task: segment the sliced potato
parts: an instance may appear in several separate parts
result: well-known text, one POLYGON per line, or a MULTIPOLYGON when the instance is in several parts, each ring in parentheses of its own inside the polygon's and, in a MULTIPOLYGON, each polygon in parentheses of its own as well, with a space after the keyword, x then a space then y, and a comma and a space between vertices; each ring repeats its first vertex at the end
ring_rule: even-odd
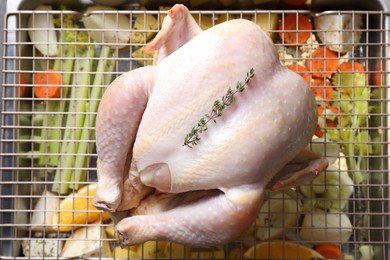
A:
POLYGON ((275 29, 276 31, 278 27, 279 19, 278 14, 274 13, 266 14, 268 13, 258 13, 253 16, 251 20, 261 27, 263 30, 267 32, 272 39, 273 39, 275 34, 275 29))

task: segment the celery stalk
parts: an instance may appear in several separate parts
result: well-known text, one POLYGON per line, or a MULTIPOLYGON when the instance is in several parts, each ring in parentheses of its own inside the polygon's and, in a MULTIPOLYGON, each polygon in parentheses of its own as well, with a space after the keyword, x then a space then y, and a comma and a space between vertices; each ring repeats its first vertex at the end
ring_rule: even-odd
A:
POLYGON ((370 145, 370 141, 371 137, 366 129, 369 115, 372 109, 369 104, 369 100, 371 95, 371 90, 366 84, 366 76, 362 73, 339 73, 333 77, 334 85, 346 87, 348 94, 340 93, 340 99, 342 102, 336 103, 336 107, 339 104, 341 112, 344 116, 344 124, 340 130, 332 129, 327 129, 327 134, 330 138, 332 140, 340 143, 342 151, 346 156, 347 164, 350 171, 350 176, 356 184, 362 183, 365 180, 367 167, 364 158, 367 155, 372 153, 372 145, 370 145))
MULTIPOLYGON (((61 128, 63 115, 60 113, 65 110, 65 106, 64 102, 55 100, 48 100, 47 103, 47 112, 48 114, 44 116, 44 120, 41 133, 41 137, 43 141, 40 145, 39 151, 41 155, 38 161, 38 165, 57 166, 59 162, 60 143, 59 140, 61 140, 61 128), (48 156, 43 155, 48 153, 48 156)), ((73 70, 74 58, 75 51, 73 46, 71 47, 64 48, 64 53, 63 57, 67 58, 61 62, 60 59, 55 60, 54 69, 62 72, 63 78, 64 87, 61 95, 63 98, 67 96, 67 88, 66 86, 70 84, 71 76, 71 71, 73 70)))
POLYGON ((95 125, 98 108, 103 91, 102 90, 102 86, 110 84, 112 80, 113 76, 111 72, 113 72, 115 68, 115 61, 107 59, 113 56, 112 52, 108 46, 103 46, 102 48, 100 57, 96 72, 96 75, 93 82, 93 87, 91 90, 90 100, 87 107, 88 116, 84 118, 84 122, 79 142, 77 152, 77 156, 75 160, 74 169, 75 167, 74 175, 72 179, 74 181, 71 185, 72 188, 77 189, 79 188, 80 182, 85 181, 86 177, 86 171, 81 169, 88 164, 88 158, 87 154, 88 150, 93 150, 95 142, 90 143, 89 140, 94 140, 94 130, 93 128, 95 125), (103 72, 110 73, 105 76, 103 72))
MULTIPOLYGON (((65 108, 65 102, 63 101, 51 100, 47 102, 47 114, 44 118, 44 122, 42 128, 41 137, 43 141, 40 147, 39 151, 41 155, 38 161, 38 165, 43 166, 50 166, 55 167, 59 164, 60 151, 61 129, 65 108), (44 155, 48 153, 48 157, 44 155)), ((61 72, 63 79, 63 87, 61 95, 62 98, 66 98, 68 94, 68 90, 67 86, 71 83, 75 52, 75 47, 74 43, 77 35, 73 29, 78 28, 77 21, 78 23, 78 17, 72 14, 64 14, 66 15, 56 17, 53 22, 57 28, 62 28, 59 40, 58 49, 60 54, 55 61, 53 69, 61 72)), ((65 6, 60 9, 66 10, 65 6)))
POLYGON ((90 74, 93 68, 93 64, 94 50, 93 46, 82 45, 76 47, 76 55, 77 59, 74 65, 75 73, 73 77, 73 87, 71 88, 70 99, 67 118, 65 126, 65 130, 62 138, 63 142, 61 148, 61 155, 59 167, 56 171, 56 173, 52 190, 61 194, 67 194, 70 185, 66 183, 71 181, 72 173, 72 168, 77 148, 77 144, 81 134, 81 128, 83 125, 85 114, 85 103, 87 102, 89 85, 90 85, 90 74))

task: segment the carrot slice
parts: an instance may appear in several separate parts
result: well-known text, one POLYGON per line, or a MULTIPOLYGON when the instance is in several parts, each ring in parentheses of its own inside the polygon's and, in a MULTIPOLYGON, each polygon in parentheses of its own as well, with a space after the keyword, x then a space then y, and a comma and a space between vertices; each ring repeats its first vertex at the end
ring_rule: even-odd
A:
POLYGON ((297 64, 291 64, 287 66, 287 68, 294 72, 295 72, 299 75, 309 84, 311 83, 311 79, 310 72, 304 66, 297 64))
POLYGON ((339 71, 342 72, 352 73, 355 72, 365 73, 365 69, 362 64, 361 64, 358 62, 354 62, 350 61, 352 62, 344 62, 340 64, 340 66, 339 71))
MULTIPOLYGON (((337 117, 333 120, 329 119, 330 118, 325 118, 325 122, 324 122, 327 128, 332 128, 337 127, 338 121, 339 110, 335 107, 327 104, 326 109, 332 111, 336 116, 337 117)), ((324 134, 324 133, 320 125, 317 125, 316 132, 315 130, 315 135, 321 138, 324 134)), ((318 113, 318 117, 322 117, 322 116, 324 112, 324 107, 322 106, 318 106, 317 109, 318 113)))
POLYGON ((279 24, 279 35, 282 40, 283 44, 289 44, 293 45, 304 44, 310 37, 312 29, 312 24, 306 16, 302 14, 292 14, 292 13, 284 16, 283 22, 279 24))
POLYGON ((342 253, 339 247, 335 245, 326 243, 327 244, 321 244, 315 247, 314 249, 320 254, 327 259, 338 259, 336 260, 342 259, 342 253))
POLYGON ((315 96, 320 97, 323 99, 325 99, 329 100, 332 98, 333 94, 333 89, 329 82, 325 79, 318 79, 316 78, 311 82, 312 90, 315 96))
POLYGON ((24 73, 19 73, 18 76, 18 84, 19 84, 16 89, 17 93, 16 91, 18 97, 26 97, 28 94, 28 89, 27 84, 28 86, 29 82, 27 75, 24 73))
POLYGON ((311 58, 310 58, 306 60, 306 66, 308 70, 312 72, 314 78, 328 78, 332 76, 332 74, 336 73, 338 68, 338 55, 334 52, 330 50, 325 47, 320 47, 313 52, 312 51, 311 58))
POLYGON ((63 84, 63 80, 61 74, 55 70, 51 69, 47 71, 40 72, 35 74, 34 83, 34 93, 36 97, 43 98, 56 98, 60 97, 61 92, 61 88, 63 84))

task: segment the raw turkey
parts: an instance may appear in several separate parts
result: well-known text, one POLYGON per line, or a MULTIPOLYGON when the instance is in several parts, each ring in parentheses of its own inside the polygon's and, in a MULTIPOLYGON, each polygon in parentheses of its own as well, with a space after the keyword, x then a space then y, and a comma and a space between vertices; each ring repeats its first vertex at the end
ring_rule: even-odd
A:
POLYGON ((132 70, 118 77, 107 89, 100 104, 96 126, 96 136, 98 156, 98 183, 93 205, 103 210, 111 212, 116 223, 116 234, 122 246, 142 243, 149 240, 162 239, 197 246, 208 246, 228 242, 238 237, 253 223, 267 189, 278 190, 311 180, 318 173, 327 167, 326 160, 304 149, 310 141, 317 125, 316 106, 314 96, 304 80, 281 65, 271 39, 255 23, 241 19, 228 21, 204 31, 200 29, 184 5, 175 5, 168 13, 161 30, 153 41, 146 47, 146 51, 155 51, 154 65, 132 70), (235 89, 237 82, 243 82, 251 68, 255 72, 243 91, 235 93, 233 103, 224 109, 221 115, 207 124, 208 130, 200 133, 197 144, 184 145, 184 138, 205 114, 209 114, 216 100, 220 100, 227 93, 229 88, 235 89))

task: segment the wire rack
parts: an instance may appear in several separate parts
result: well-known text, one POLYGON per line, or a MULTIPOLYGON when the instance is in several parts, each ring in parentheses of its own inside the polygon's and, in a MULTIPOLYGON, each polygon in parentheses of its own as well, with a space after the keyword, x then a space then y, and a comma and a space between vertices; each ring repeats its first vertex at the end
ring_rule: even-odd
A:
MULTIPOLYGON (((274 41, 282 63, 296 71, 299 64, 308 70, 298 70, 316 92, 319 106, 319 125, 316 133, 317 141, 313 140, 312 147, 332 161, 333 167, 310 184, 280 193, 269 193, 255 223, 242 237, 231 243, 212 248, 194 248, 165 241, 153 241, 137 246, 119 250, 112 235, 112 223, 106 216, 87 206, 93 196, 93 185, 96 181, 96 151, 94 145, 94 123, 96 112, 93 108, 98 102, 107 85, 117 76, 127 71, 152 63, 153 56, 143 53, 143 47, 159 30, 166 11, 93 12, 90 16, 114 17, 119 22, 118 14, 129 17, 129 30, 119 29, 91 30, 105 34, 112 32, 130 35, 131 41, 119 45, 115 42, 97 43, 91 37, 91 31, 83 28, 82 13, 70 11, 20 11, 6 14, 2 63, 0 165, 0 258, 9 259, 51 258, 56 259, 68 256, 90 258, 213 258, 232 259, 277 257, 272 253, 281 252, 284 259, 308 259, 314 255, 305 256, 296 244, 311 248, 323 244, 332 244, 341 251, 344 259, 388 259, 389 235, 388 116, 387 71, 388 55, 388 31, 386 24, 388 13, 368 11, 346 11, 318 13, 287 11, 211 11, 191 12, 203 29, 233 18, 251 19, 266 29, 274 41), (60 96, 53 98, 39 98, 33 93, 34 79, 40 72, 50 70, 54 65, 63 77, 60 96), (333 16, 336 21, 341 21, 346 17, 359 26, 341 29, 321 29, 319 23, 311 29, 291 28, 285 21, 292 14, 298 22, 298 13, 313 22, 319 17, 333 16), (29 31, 38 35, 40 31, 53 31, 59 37, 57 46, 60 50, 57 56, 46 57, 35 46, 29 31), (61 208, 70 213, 70 219, 74 222, 78 212, 91 217, 92 221, 85 219, 68 230, 62 230, 59 224, 53 224, 53 217, 61 208), (314 57, 314 51, 323 47, 330 48, 332 33, 337 34, 333 49, 346 48, 342 52, 334 51, 334 60, 314 57), (48 24, 51 16, 60 18, 56 27, 28 26, 28 19, 37 20, 43 16, 48 24), (324 63, 336 62, 336 68, 327 75, 327 71, 313 72, 314 61, 324 63), (66 41, 61 37, 66 29, 75 38, 84 35, 85 43, 66 41), (304 43, 298 45, 287 40, 287 36, 300 38, 303 32, 310 36, 304 43), (75 17, 79 28, 64 29, 67 16, 75 17), (340 73, 340 65, 346 62, 357 62, 364 67, 359 71, 356 64, 340 73), (86 47, 86 51, 70 55, 65 50, 71 46, 78 48, 86 47), (76 85, 87 90, 83 95, 72 95, 76 85), (79 193, 79 199, 67 195, 74 190, 79 193), (105 44, 111 47, 108 54, 103 53, 105 44), (65 208, 63 201, 70 198, 71 203, 65 208), (71 106, 80 106, 81 110, 74 110, 71 106), (295 243, 293 248, 288 248, 289 243, 295 243), (84 138, 78 136, 84 130, 84 138), (91 94, 97 89, 98 96, 91 94), (69 69, 67 64, 72 64, 73 69, 69 69), (91 68, 85 69, 85 63, 91 68)), ((34 38, 48 49, 51 41, 34 38)))

